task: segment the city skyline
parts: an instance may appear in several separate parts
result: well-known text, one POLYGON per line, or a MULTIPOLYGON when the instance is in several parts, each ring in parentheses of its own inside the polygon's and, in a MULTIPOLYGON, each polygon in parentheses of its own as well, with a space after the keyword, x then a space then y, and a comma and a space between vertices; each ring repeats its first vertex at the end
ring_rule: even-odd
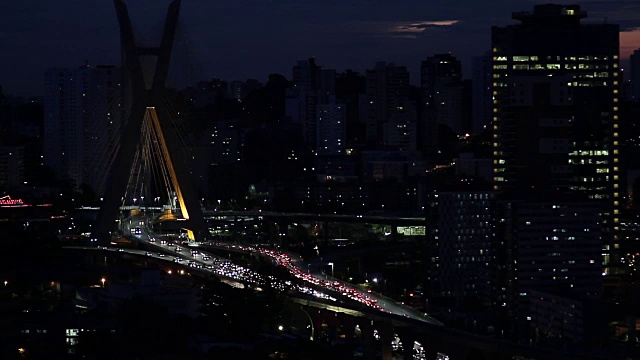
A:
MULTIPOLYGON (((189 59, 175 59, 180 74, 174 76, 175 85, 182 86, 200 80, 216 77, 231 81, 252 78, 265 80, 270 73, 280 73, 288 77, 295 61, 313 56, 325 67, 342 71, 349 68, 362 73, 373 67, 376 61, 387 61, 406 66, 413 75, 411 82, 417 86, 420 62, 433 54, 451 52, 462 61, 464 78, 470 78, 471 59, 490 50, 490 26, 512 24, 511 13, 515 11, 530 11, 531 5, 545 2, 499 0, 486 4, 462 0, 439 4, 404 1, 392 5, 381 1, 358 1, 349 3, 300 1, 274 4, 255 1, 210 3, 202 0, 186 0, 182 7, 178 42, 185 50, 178 53, 190 53, 189 59)), ((112 2, 105 0, 95 3, 28 0, 6 4, 6 10, 0 17, 0 45, 8 55, 0 59, 0 81, 5 93, 21 96, 38 96, 44 94, 43 75, 46 68, 79 66, 87 60, 91 65, 120 64, 119 37, 112 2)), ((563 1, 555 3, 580 5, 588 14, 587 22, 596 23, 603 22, 619 24, 623 67, 633 49, 640 48, 640 10, 640 5, 629 1, 563 1)), ((169 1, 132 0, 127 3, 141 33, 157 27, 169 1)))

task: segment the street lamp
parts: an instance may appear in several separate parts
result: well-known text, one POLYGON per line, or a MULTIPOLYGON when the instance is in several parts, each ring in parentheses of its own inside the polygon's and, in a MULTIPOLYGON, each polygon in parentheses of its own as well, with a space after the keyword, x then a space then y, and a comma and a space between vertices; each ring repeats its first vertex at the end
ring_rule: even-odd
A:
POLYGON ((333 279, 334 276, 334 264, 333 262, 329 262, 328 265, 330 265, 332 269, 331 275, 333 279))
POLYGON ((311 317, 303 307, 301 305, 301 309, 306 316, 308 317, 310 324, 311 333, 310 336, 310 340, 313 341, 314 339, 314 332, 315 332, 313 319, 311 317))
POLYGON ((105 286, 106 278, 104 277, 101 278, 102 287, 103 287, 105 286))

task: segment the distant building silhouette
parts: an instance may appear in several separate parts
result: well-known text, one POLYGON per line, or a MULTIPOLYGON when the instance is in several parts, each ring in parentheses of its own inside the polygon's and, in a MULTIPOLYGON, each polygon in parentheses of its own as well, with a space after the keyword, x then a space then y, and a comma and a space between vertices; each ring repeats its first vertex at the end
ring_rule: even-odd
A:
POLYGON ((292 82, 293 88, 288 91, 286 102, 286 115, 292 122, 301 125, 304 139, 308 147, 319 153, 329 153, 336 154, 336 150, 343 154, 346 138, 346 114, 344 105, 336 102, 335 82, 336 72, 332 69, 323 69, 316 64, 314 57, 307 60, 298 61, 292 70, 292 82))
POLYGON ((25 146, 21 145, 17 145, 13 146, 9 145, 0 146, 0 186, 4 188, 13 189, 22 186, 25 180, 25 146))
POLYGON ((317 105, 316 136, 317 136, 316 149, 318 155, 340 155, 345 153, 346 145, 346 109, 345 105, 336 103, 335 96, 330 96, 328 103, 322 103, 317 105))
POLYGON ((445 54, 437 54, 428 58, 421 63, 421 85, 423 93, 424 111, 427 131, 425 137, 431 139, 435 133, 437 137, 437 125, 442 124, 447 126, 456 133, 460 135, 463 130, 462 107, 463 86, 461 68, 461 62, 454 56, 449 53, 445 54))
POLYGON ((417 135, 416 112, 415 106, 411 103, 408 103, 399 107, 398 111, 391 114, 385 123, 383 134, 384 144, 391 147, 406 151, 415 151, 417 148, 417 135))
POLYGON ((69 180, 74 187, 78 188, 85 183, 100 195, 104 190, 104 182, 109 165, 117 145, 122 125, 121 70, 113 65, 100 65, 93 67, 87 64, 74 69, 50 69, 45 72, 44 127, 44 163, 52 168, 59 179, 69 180))
POLYGON ((485 126, 490 127, 492 118, 492 56, 489 54, 481 56, 474 57, 472 67, 472 119, 472 132, 477 133, 483 130, 485 126))
POLYGON ((360 115, 364 121, 366 128, 366 141, 371 144, 382 144, 384 139, 384 127, 390 116, 395 113, 402 112, 405 106, 409 106, 409 87, 410 75, 405 66, 397 66, 393 63, 377 62, 374 69, 366 70, 366 92, 363 104, 364 108, 360 115))
POLYGON ((263 87, 262 83, 255 79, 248 79, 245 81, 232 81, 229 86, 231 98, 235 99, 236 101, 240 101, 244 100, 247 95, 256 90, 263 87))

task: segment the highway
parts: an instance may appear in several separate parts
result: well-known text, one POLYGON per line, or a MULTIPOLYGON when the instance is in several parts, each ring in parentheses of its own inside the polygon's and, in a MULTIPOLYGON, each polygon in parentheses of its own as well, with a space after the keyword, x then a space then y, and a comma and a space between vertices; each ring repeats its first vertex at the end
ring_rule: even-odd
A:
POLYGON ((299 255, 295 254, 257 247, 236 245, 218 242, 210 245, 224 249, 242 250, 251 253, 255 253, 272 258, 277 264, 284 267, 294 276, 316 286, 320 286, 326 289, 368 306, 385 312, 431 323, 433 324, 442 325, 442 323, 431 317, 410 307, 403 305, 392 299, 383 296, 370 290, 363 289, 354 285, 328 276, 318 272, 312 272, 308 267, 306 272, 302 270, 306 266, 302 259, 299 255))
MULTIPOLYGON (((256 287, 270 286, 281 291, 293 290, 305 294, 328 300, 347 303, 354 302, 380 311, 430 323, 434 325, 443 325, 439 321, 430 317, 426 314, 392 300, 381 295, 345 282, 331 278, 321 273, 302 270, 305 266, 300 255, 258 247, 221 243, 211 243, 210 245, 223 249, 231 249, 270 258, 276 264, 283 267, 294 277, 302 281, 299 283, 268 277, 233 263, 229 260, 206 252, 197 244, 184 245, 174 243, 153 232, 141 222, 139 218, 131 218, 131 221, 124 221, 125 231, 130 233, 134 229, 132 236, 149 247, 158 251, 142 251, 145 256, 187 264, 188 266, 242 282, 252 284, 256 287), (306 283, 310 286, 300 285, 306 283)), ((134 253, 140 250, 126 250, 134 253)))

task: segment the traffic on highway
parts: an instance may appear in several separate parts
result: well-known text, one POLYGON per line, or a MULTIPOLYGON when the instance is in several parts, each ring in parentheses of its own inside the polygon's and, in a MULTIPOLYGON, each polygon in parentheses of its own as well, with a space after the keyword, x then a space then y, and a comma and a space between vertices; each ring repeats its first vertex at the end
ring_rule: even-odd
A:
MULTIPOLYGON (((376 310, 407 317, 435 324, 441 325, 442 323, 422 313, 375 293, 329 277, 323 274, 315 274, 308 270, 304 271, 300 268, 301 260, 299 256, 271 249, 253 246, 246 246, 219 242, 206 244, 215 247, 245 252, 270 258, 274 263, 284 268, 294 277, 303 282, 278 279, 273 276, 266 276, 245 267, 238 265, 227 259, 202 251, 198 243, 179 243, 154 233, 141 221, 133 219, 123 222, 127 232, 156 251, 125 250, 118 247, 116 251, 125 251, 166 261, 170 261, 200 271, 209 272, 223 278, 231 279, 237 281, 236 286, 242 286, 249 283, 255 290, 260 290, 265 286, 270 286, 280 291, 293 291, 331 301, 354 302, 376 310)), ((107 251, 113 249, 104 247, 107 251)))

